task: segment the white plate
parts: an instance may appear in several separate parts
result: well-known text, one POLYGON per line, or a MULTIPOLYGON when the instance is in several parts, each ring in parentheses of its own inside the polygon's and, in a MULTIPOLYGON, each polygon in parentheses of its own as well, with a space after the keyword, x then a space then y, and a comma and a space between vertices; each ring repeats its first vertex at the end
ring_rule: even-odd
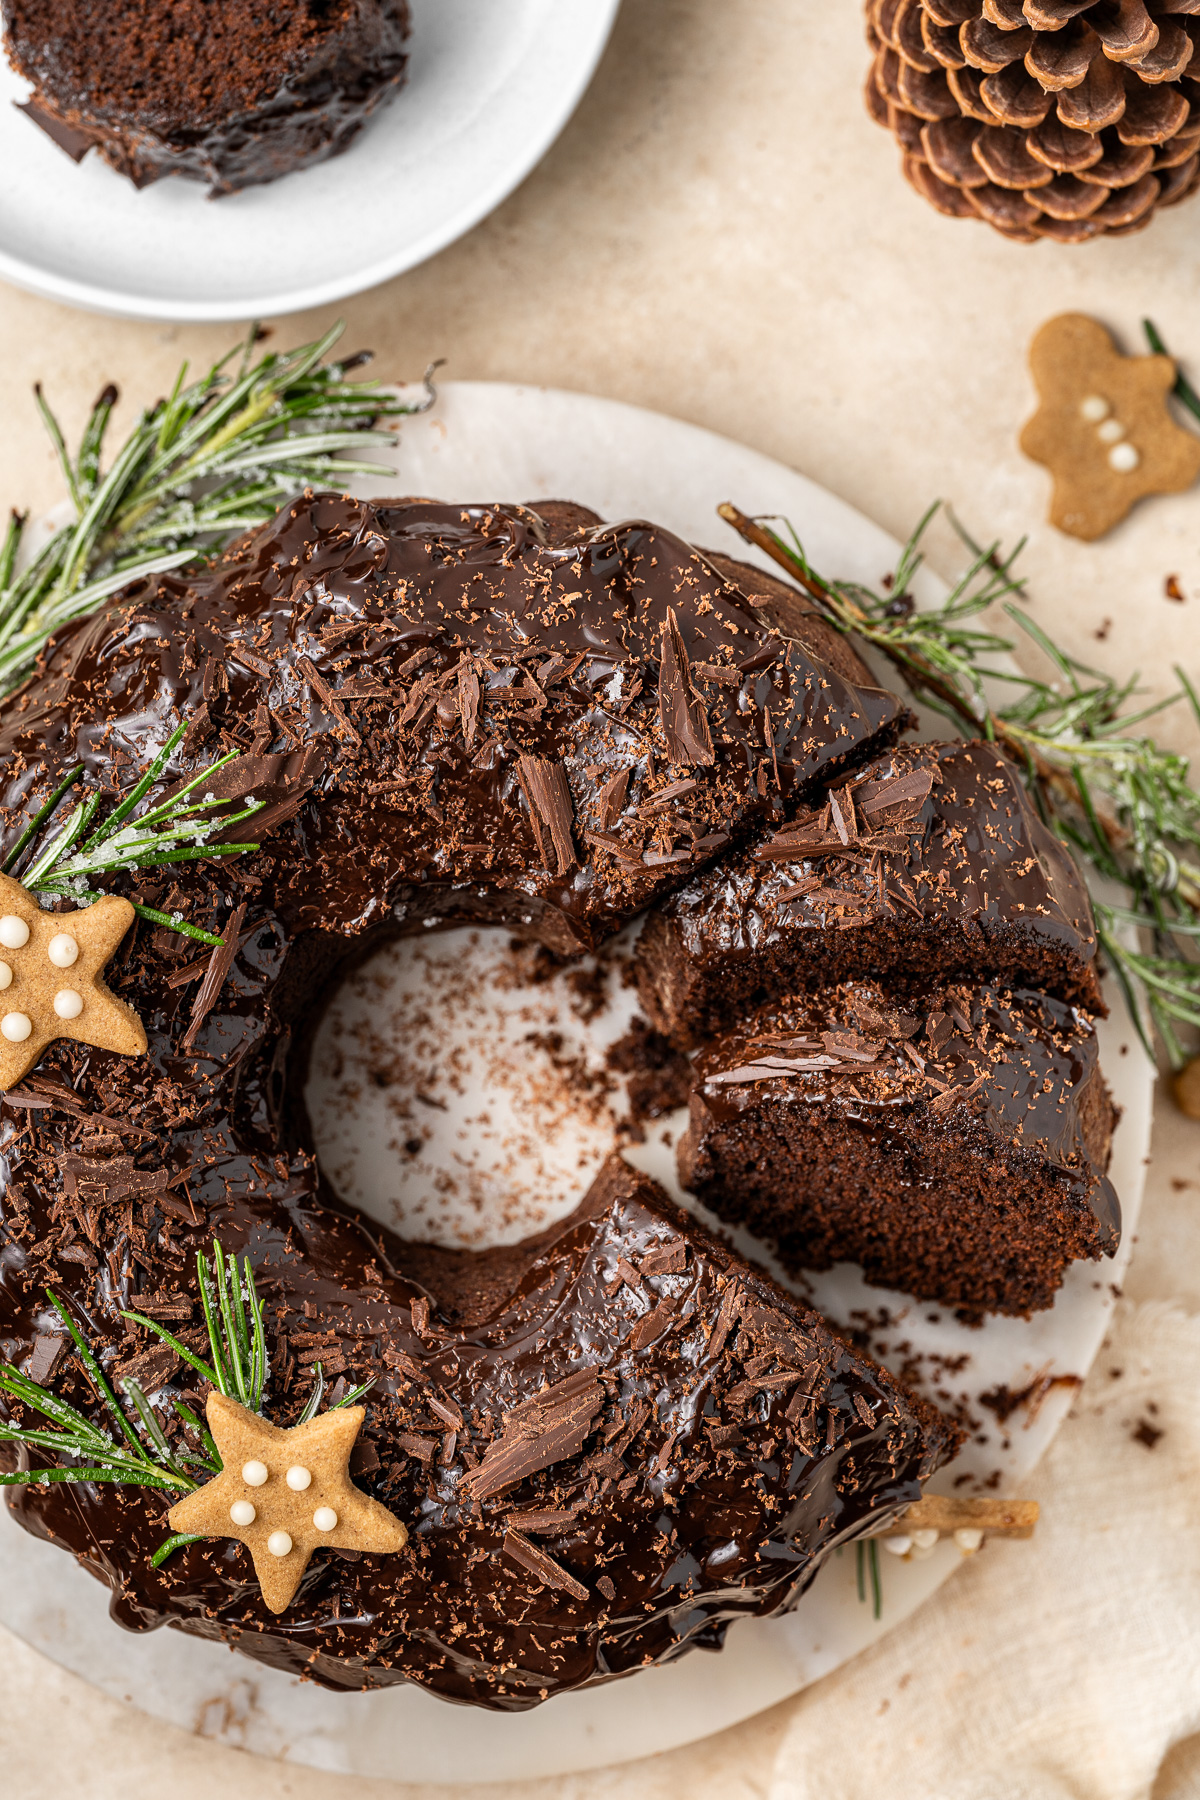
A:
POLYGON ((210 202, 203 185, 173 177, 139 191, 91 152, 78 167, 15 106, 29 89, 0 54, 0 277, 48 298, 108 313, 159 320, 226 321, 282 314, 339 300, 421 263, 465 233, 496 207, 540 161, 579 103, 607 41, 620 0, 411 0, 414 20, 407 85, 367 123, 346 154, 278 181, 210 202))
MULTIPOLYGON (((883 1556, 884 1610, 879 1623, 855 1595, 855 1556, 833 1558, 792 1617, 735 1625, 720 1656, 702 1653, 589 1693, 563 1696, 522 1717, 456 1710, 412 1687, 364 1696, 331 1694, 168 1630, 145 1637, 124 1634, 107 1621, 106 1597, 68 1557, 0 1524, 0 1619, 53 1659, 156 1716, 249 1751, 335 1772, 427 1782, 525 1780, 637 1758, 690 1742, 755 1714, 836 1667, 902 1620, 952 1573, 960 1558, 951 1545, 940 1545, 926 1561, 905 1563, 883 1556)), ((898 547, 884 532, 816 484, 742 446, 663 416, 584 396, 496 384, 451 384, 434 412, 405 422, 392 491, 437 495, 449 500, 575 497, 611 518, 649 515, 699 543, 739 550, 713 510, 723 500, 791 517, 819 569, 873 583, 894 565, 898 547)), ((1054 1308, 1027 1323, 999 1318, 972 1332, 902 1297, 864 1286, 855 1270, 843 1265, 816 1283, 818 1301, 836 1318, 888 1309, 891 1322, 872 1334, 897 1359, 968 1357, 962 1370, 937 1382, 970 1404, 990 1441, 970 1443, 953 1470, 984 1482, 998 1470, 1006 1492, 1015 1491, 1048 1445, 1071 1403, 1074 1379, 1086 1374, 1103 1338, 1136 1231, 1150 1130, 1153 1074, 1118 1000, 1110 991, 1113 1016, 1101 1029, 1102 1061, 1122 1113, 1111 1171, 1125 1210, 1124 1246, 1114 1262, 1073 1268, 1054 1308), (979 1395, 1002 1385, 1015 1395, 1040 1378, 1039 1401, 1015 1412, 1005 1434, 977 1404, 979 1395)), ((410 1046, 404 1016, 390 1024, 397 984, 422 956, 451 962, 462 988, 487 995, 504 935, 461 932, 384 952, 335 1002, 323 1029, 311 1097, 328 1167, 351 1171, 355 1158, 333 1125, 358 1060, 410 1046), (381 1046, 362 1047, 364 994, 381 1046), (332 1052, 340 1045, 350 1069, 338 1075, 332 1052)), ((395 1162, 396 1119, 381 1088, 367 1080, 357 1116, 363 1145, 353 1178, 364 1201, 393 1224, 396 1186, 384 1177, 395 1162)), ((603 1142, 594 1125, 575 1133, 543 1093, 539 1125, 560 1158, 567 1140, 580 1188, 603 1142)), ((518 1037, 556 1022, 585 1039, 559 984, 533 993, 534 1014, 506 1027, 518 1037)), ((471 1178, 463 1182, 466 1206, 443 1206, 434 1228, 445 1241, 468 1241, 477 1232, 471 1178)), ((672 1118, 630 1156, 677 1192, 664 1130, 679 1131, 672 1118)), ((593 1052, 622 1025, 611 1015, 591 1028, 593 1052)), ((443 1160, 462 1150, 454 1115, 447 1115, 443 1160)), ((502 1219, 497 1236, 532 1228, 535 1218, 502 1219)), ((548 1212, 565 1210, 574 1194, 560 1186, 548 1212)), ((475 1028, 496 1061, 490 1028, 475 1028)), ((479 1100, 467 1078, 467 1115, 479 1100)))

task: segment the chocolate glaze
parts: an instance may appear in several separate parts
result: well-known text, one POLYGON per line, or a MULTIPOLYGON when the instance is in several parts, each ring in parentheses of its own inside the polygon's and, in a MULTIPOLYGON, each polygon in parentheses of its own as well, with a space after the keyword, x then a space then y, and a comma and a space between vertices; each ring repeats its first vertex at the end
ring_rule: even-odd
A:
MULTIPOLYGON (((508 1710, 720 1640, 730 1618, 790 1606, 832 1545, 902 1506, 955 1444, 954 1430, 614 1159, 574 1216, 524 1247, 476 1256, 407 1246, 347 1213, 320 1178, 300 1097, 306 1042, 323 988, 385 933, 455 916, 514 923, 562 950, 593 942, 694 866, 818 777, 896 729, 899 702, 856 689, 763 623, 688 546, 645 523, 593 530, 574 509, 463 508, 308 496, 194 582, 167 576, 59 637, 0 725, 8 842, 59 771, 78 758, 99 785, 126 784, 183 716, 193 719, 178 774, 235 745, 251 756, 247 778, 213 790, 267 801, 261 853, 138 876, 132 894, 207 926, 242 925, 225 983, 188 981, 187 941, 137 925, 107 976, 144 1020, 150 1051, 135 1061, 61 1042, 1 1105, 0 1349, 19 1364, 51 1326, 42 1288, 64 1295, 108 1368, 180 1387, 170 1356, 148 1377, 146 1335, 119 1322, 120 1307, 194 1300, 193 1252, 215 1236, 255 1264, 272 1337, 271 1416, 286 1424, 302 1407, 315 1358, 348 1381, 375 1377, 358 1480, 411 1526, 412 1553, 386 1559, 320 1554, 282 1621, 264 1611, 245 1555, 234 1542, 191 1545, 154 1572, 147 1558, 164 1534, 162 1501, 112 1486, 11 1490, 19 1521, 70 1550, 113 1589, 113 1616, 134 1630, 168 1623, 336 1687, 361 1688, 412 1679, 449 1698, 508 1710), (463 1498, 512 1406, 588 1368, 599 1394, 581 1440, 501 1494, 463 1498), (734 676, 704 689, 712 761, 670 762, 705 747, 689 668, 708 657, 734 676), (586 841, 598 796, 626 775, 629 787, 606 833, 634 862, 586 841), (552 1558, 564 1582, 541 1582, 502 1548, 514 1529, 552 1558), (524 1526, 513 1514, 576 1509, 569 1520, 524 1526), (776 744, 766 782, 762 729, 768 705, 776 744), (652 847, 674 837, 690 846, 683 863, 652 847)), ((95 1403, 64 1358, 57 1389, 91 1413, 95 1403)))
POLYGON ((737 1012, 770 995, 861 976, 885 977, 892 985, 965 975, 1043 989, 1097 1013, 1105 1012, 1096 975, 1096 934, 1086 888, 1072 858, 1034 812, 1017 772, 993 745, 983 742, 900 745, 854 777, 856 784, 930 770, 933 788, 900 833, 900 847, 877 855, 850 842, 845 853, 811 857, 765 846, 692 881, 651 914, 638 945, 637 970, 641 999, 657 1027, 684 1044, 725 1026, 737 1012))
POLYGON ((681 1178, 722 1217, 744 1220, 768 1240, 790 1237, 785 1266, 820 1268, 844 1256, 863 1261, 870 1279, 973 1310, 1026 1311, 1051 1302, 1070 1259, 1114 1254, 1120 1240, 1120 1204, 1106 1172, 1115 1116, 1099 1066, 1094 1026, 1087 1014, 1049 996, 956 984, 930 983, 897 998, 875 983, 858 981, 768 1004, 701 1051, 688 1131, 679 1152, 681 1178), (882 1173, 888 1185, 886 1208, 904 1254, 940 1218, 940 1236, 920 1253, 942 1273, 922 1286, 901 1278, 879 1228, 853 1219, 836 1246, 814 1216, 840 1193, 851 1210, 863 1204, 882 1173), (967 1238, 985 1213, 1004 1267, 1003 1281, 991 1289, 967 1238), (827 1145, 827 1159, 800 1155, 789 1119, 827 1145), (774 1162, 781 1141, 788 1140, 788 1156, 774 1162))
POLYGON ((405 76, 410 19, 407 0, 337 0, 326 8, 301 0, 248 8, 244 21, 219 15, 230 10, 172 0, 170 7, 79 6, 71 0, 0 0, 10 61, 34 84, 33 100, 22 109, 77 162, 92 147, 139 188, 171 174, 209 183, 213 198, 271 180, 344 151, 376 107, 398 89, 405 76))

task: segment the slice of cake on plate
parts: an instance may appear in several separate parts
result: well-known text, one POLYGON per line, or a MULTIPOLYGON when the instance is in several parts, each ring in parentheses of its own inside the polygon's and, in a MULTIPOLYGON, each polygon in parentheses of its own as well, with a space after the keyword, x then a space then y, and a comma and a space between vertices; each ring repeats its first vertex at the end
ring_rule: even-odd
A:
POLYGON ((34 85, 26 113, 77 162, 92 148, 139 188, 171 174, 209 183, 213 197, 267 182, 341 152, 371 114, 404 80, 410 19, 406 0, 219 0, 1 0, 6 48, 12 65, 34 85))

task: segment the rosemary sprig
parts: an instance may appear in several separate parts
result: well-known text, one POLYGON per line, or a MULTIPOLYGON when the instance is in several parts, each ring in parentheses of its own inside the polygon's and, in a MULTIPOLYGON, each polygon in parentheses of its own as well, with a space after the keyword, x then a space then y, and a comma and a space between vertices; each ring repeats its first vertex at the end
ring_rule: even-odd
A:
MULTIPOLYGON (((25 1471, 0 1472, 0 1485, 34 1485, 64 1482, 110 1482, 176 1492, 194 1491, 200 1484, 189 1471, 211 1477, 220 1473, 223 1465, 215 1443, 201 1419, 182 1400, 172 1397, 170 1404, 201 1447, 173 1450, 146 1394, 136 1380, 126 1377, 121 1384, 134 1417, 122 1407, 98 1362, 64 1304, 48 1289, 51 1303, 72 1340, 80 1367, 117 1431, 97 1425, 46 1388, 25 1377, 12 1363, 0 1363, 0 1392, 51 1421, 57 1429, 18 1427, 0 1416, 0 1441, 79 1460, 25 1471)), ((197 1278, 213 1361, 207 1363, 160 1324, 140 1313, 123 1311, 121 1317, 152 1332, 215 1389, 260 1414, 269 1372, 264 1317, 250 1260, 226 1256, 219 1241, 214 1240, 212 1261, 197 1253, 197 1278)), ((326 1390, 320 1364, 315 1365, 316 1382, 298 1422, 303 1424, 316 1415, 326 1390)), ((161 1545, 150 1560, 156 1567, 179 1546, 199 1540, 195 1535, 176 1534, 161 1545)), ((353 1404, 374 1385, 370 1381, 346 1392, 332 1409, 353 1404)))
POLYGON ((877 1621, 881 1618, 883 1601, 878 1539, 873 1537, 866 1540, 859 1539, 855 1544, 856 1558, 856 1584, 859 1603, 867 1603, 867 1574, 869 1570, 873 1616, 877 1621))
POLYGON ((903 552, 888 594, 877 594, 855 583, 829 581, 812 569, 794 532, 725 504, 718 511, 744 539, 764 549, 811 596, 838 630, 868 642, 897 668, 912 694, 971 733, 995 741, 1021 770, 1043 820, 1094 875, 1125 888, 1129 901, 1123 905, 1093 895, 1099 941, 1125 995, 1142 1042, 1152 1055, 1155 1031, 1175 1068, 1187 1060, 1179 1029, 1200 1030, 1200 795, 1190 782, 1188 761, 1133 729, 1171 705, 1188 704, 1200 721, 1200 698, 1189 676, 1177 667, 1177 691, 1146 707, 1130 707, 1139 690, 1137 674, 1121 681, 1070 657, 1009 596, 1021 589, 1012 566, 1023 545, 1004 557, 996 544, 981 549, 962 534, 973 554, 968 567, 939 606, 918 611, 909 589, 922 560, 920 542, 938 507, 930 507, 903 552), (993 657, 1016 650, 1018 640, 982 628, 975 620, 998 601, 1015 627, 1051 660, 1053 680, 994 666, 993 657), (1143 934, 1137 948, 1125 941, 1129 925, 1143 934))
POLYGON ((214 1474, 220 1470, 207 1458, 172 1451, 145 1395, 136 1380, 128 1378, 121 1382, 144 1436, 134 1427, 66 1307, 50 1289, 47 1296, 72 1339, 81 1369, 115 1425, 119 1436, 96 1424, 48 1390, 23 1376, 12 1363, 0 1363, 0 1391, 52 1421, 59 1429, 22 1428, 0 1418, 0 1440, 83 1460, 25 1471, 0 1472, 0 1485, 30 1485, 59 1482, 99 1481, 191 1492, 198 1484, 187 1472, 184 1463, 196 1464, 214 1474))
MULTIPOLYGON (((1173 392, 1178 401, 1199 420, 1200 418, 1200 397, 1182 372, 1177 369, 1177 377, 1173 392)), ((1157 354, 1170 355, 1153 321, 1146 318, 1143 322, 1143 329, 1151 352, 1157 354)))
POLYGON ((290 495, 309 484, 343 486, 347 474, 389 474, 386 465, 347 459, 347 453, 391 445, 395 437, 375 428, 377 419, 419 411, 376 382, 346 380, 349 373, 368 359, 367 352, 337 362, 324 360, 344 328, 339 322, 318 340, 285 353, 270 352, 252 362, 257 327, 242 345, 240 364, 231 372, 236 347, 190 384, 185 363, 168 398, 145 410, 104 474, 100 463, 117 390, 106 386, 92 410, 74 457, 39 387, 36 400, 60 462, 76 518, 56 532, 19 575, 16 564, 26 517, 13 511, 0 550, 0 697, 16 688, 54 631, 88 613, 137 578, 211 558, 237 533, 264 523, 290 495))
MULTIPOLYGON (((0 872, 11 874, 24 854, 32 854, 19 879, 30 892, 85 903, 102 897, 91 885, 96 877, 258 850, 258 843, 212 843, 211 836, 255 815, 265 803, 250 796, 241 810, 231 813, 214 812, 226 802, 205 790, 216 772, 237 760, 237 752, 226 753, 194 774, 171 796, 134 817, 135 810, 162 775, 188 726, 182 721, 135 784, 97 824, 96 818, 103 796, 96 790, 76 804, 56 832, 38 849, 35 842, 83 771, 83 764, 76 765, 42 805, 0 865, 0 872)), ((223 939, 161 910, 133 901, 135 912, 144 919, 210 945, 220 945, 223 939)))

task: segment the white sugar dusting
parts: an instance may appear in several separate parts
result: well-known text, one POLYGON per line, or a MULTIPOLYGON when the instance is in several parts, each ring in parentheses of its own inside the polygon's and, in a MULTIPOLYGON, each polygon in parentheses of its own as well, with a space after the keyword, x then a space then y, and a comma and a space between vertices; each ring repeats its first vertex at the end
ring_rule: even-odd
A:
POLYGON ((626 1112, 623 1084, 606 1068, 606 1052, 627 1031, 636 1008, 633 992, 621 982, 628 946, 560 968, 537 946, 515 943, 507 931, 464 929, 395 941, 366 962, 336 992, 316 1037, 306 1095, 322 1170, 340 1196, 407 1238, 473 1248, 514 1243, 572 1211, 617 1140, 626 1112))

